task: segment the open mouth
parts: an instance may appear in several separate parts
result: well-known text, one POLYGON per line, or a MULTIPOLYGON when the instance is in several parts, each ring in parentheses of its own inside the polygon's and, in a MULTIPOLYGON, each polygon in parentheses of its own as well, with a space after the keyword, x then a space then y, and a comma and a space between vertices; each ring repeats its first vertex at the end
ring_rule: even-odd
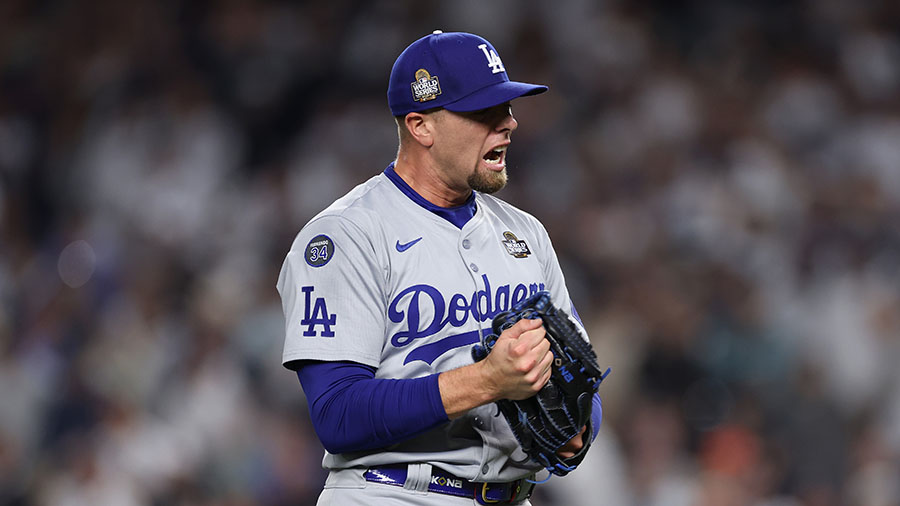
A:
POLYGON ((493 149, 484 155, 483 158, 487 163, 493 165, 502 166, 504 162, 505 158, 505 153, 508 146, 502 146, 493 149))

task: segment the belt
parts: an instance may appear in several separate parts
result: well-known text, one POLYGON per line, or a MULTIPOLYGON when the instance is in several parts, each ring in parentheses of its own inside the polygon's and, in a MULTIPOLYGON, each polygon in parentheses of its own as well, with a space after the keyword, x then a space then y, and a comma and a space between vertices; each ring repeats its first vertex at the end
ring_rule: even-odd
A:
MULTIPOLYGON (((519 502, 530 497, 535 484, 525 479, 502 483, 490 483, 474 482, 455 476, 433 466, 427 490, 432 492, 469 498, 473 498, 481 505, 519 502)), ((366 481, 402 487, 407 479, 408 468, 405 464, 370 468, 363 474, 366 481)))

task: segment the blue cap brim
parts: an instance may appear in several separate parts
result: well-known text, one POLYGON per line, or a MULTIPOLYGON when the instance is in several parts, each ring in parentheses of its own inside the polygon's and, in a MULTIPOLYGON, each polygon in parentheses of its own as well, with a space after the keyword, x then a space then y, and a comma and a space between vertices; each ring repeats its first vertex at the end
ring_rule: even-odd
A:
POLYGON ((443 105, 445 109, 456 112, 467 112, 485 109, 508 102, 518 97, 536 95, 548 91, 548 86, 512 81, 505 81, 495 83, 480 89, 456 101, 443 105))

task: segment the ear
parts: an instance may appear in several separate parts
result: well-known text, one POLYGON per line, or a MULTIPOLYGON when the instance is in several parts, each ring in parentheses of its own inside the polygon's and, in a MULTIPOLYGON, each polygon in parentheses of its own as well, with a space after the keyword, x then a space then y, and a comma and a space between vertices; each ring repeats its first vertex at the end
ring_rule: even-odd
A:
POLYGON ((433 115, 415 112, 411 112, 405 116, 404 121, 407 131, 413 140, 425 147, 430 147, 434 144, 435 122, 433 115))

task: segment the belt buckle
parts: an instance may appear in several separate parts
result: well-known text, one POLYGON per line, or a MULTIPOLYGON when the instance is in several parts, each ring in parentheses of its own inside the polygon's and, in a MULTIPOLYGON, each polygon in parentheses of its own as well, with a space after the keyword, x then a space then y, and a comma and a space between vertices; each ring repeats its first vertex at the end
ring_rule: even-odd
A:
POLYGON ((490 499, 486 496, 488 496, 490 483, 485 482, 480 489, 476 486, 476 491, 475 498, 477 503, 481 505, 487 505, 498 504, 506 500, 505 498, 497 499, 490 499))
POLYGON ((524 500, 530 497, 533 490, 533 485, 528 484, 524 478, 513 482, 494 485, 499 485, 499 498, 495 499, 489 497, 491 483, 483 483, 480 489, 476 488, 476 502, 481 505, 490 505, 503 503, 508 504, 519 502, 524 500))

